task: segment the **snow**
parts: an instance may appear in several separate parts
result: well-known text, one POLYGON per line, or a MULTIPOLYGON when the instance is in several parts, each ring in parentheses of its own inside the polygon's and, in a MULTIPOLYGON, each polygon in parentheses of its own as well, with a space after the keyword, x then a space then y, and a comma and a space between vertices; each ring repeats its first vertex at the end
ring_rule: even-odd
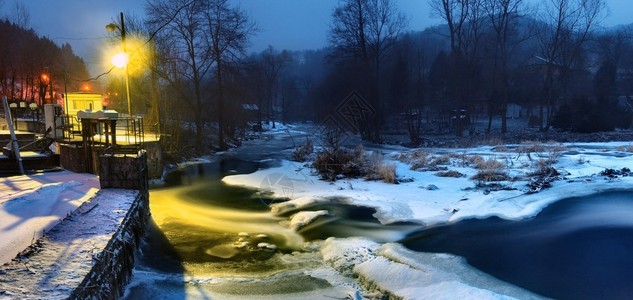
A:
POLYGON ((322 216, 326 216, 330 213, 326 210, 320 210, 318 211, 302 211, 291 216, 290 221, 289 227, 296 231, 305 226, 311 223, 316 219, 322 216))
POLYGON ((65 171, 0 178, 0 229, 0 265, 9 261, 48 231, 83 203, 95 195, 99 188, 99 182, 97 176, 86 174, 79 174, 65 171))
MULTIPOLYGON (((516 220, 534 216, 550 204, 565 198, 583 196, 610 190, 632 190, 633 176, 608 177, 598 173, 606 169, 632 168, 631 144, 624 142, 600 143, 539 144, 539 149, 526 150, 530 145, 485 146, 463 149, 437 149, 369 148, 365 150, 381 152, 387 162, 396 164, 396 173, 401 182, 397 185, 361 179, 342 179, 335 182, 322 181, 308 164, 284 160, 276 167, 261 170, 248 174, 226 176, 222 180, 228 184, 259 188, 267 185, 273 194, 282 197, 291 196, 289 201, 271 204, 271 212, 281 214, 333 199, 343 199, 347 204, 372 207, 376 209, 375 217, 384 224, 402 221, 409 221, 431 226, 450 223, 465 219, 495 216, 516 220), (464 163, 460 158, 476 156, 502 162, 504 172, 512 179, 497 182, 501 189, 490 186, 476 187, 477 181, 469 179, 479 171, 471 164, 464 163), (428 151, 430 157, 449 156, 449 161, 441 167, 466 175, 458 178, 437 176, 435 171, 411 171, 411 164, 397 159, 403 154, 418 150, 428 151), (549 158, 556 158, 551 166, 561 174, 551 187, 533 191, 527 186, 541 164, 549 158), (284 176, 290 180, 292 191, 288 191, 288 184, 264 185, 265 180, 274 176, 278 178, 284 176)), ((366 286, 399 298, 410 299, 453 299, 457 298, 480 299, 537 299, 541 297, 522 289, 498 280, 467 265, 463 258, 451 255, 413 252, 396 243, 381 244, 362 238, 329 238, 320 250, 324 260, 345 277, 358 277, 366 286)), ((289 227, 296 229, 308 224, 320 216, 327 215, 328 211, 304 212, 293 215, 289 227)), ((280 130, 274 134, 285 134, 280 130)))
POLYGON ((538 299, 539 297, 474 269, 466 267, 463 258, 447 254, 419 253, 411 251, 398 244, 392 243, 381 245, 363 238, 349 238, 345 239, 329 238, 321 250, 324 260, 340 273, 349 277, 358 277, 360 281, 394 297, 406 299, 456 299, 460 298, 471 299, 538 299))
MULTIPOLYGON (((100 190, 97 194, 92 193, 93 197, 85 201, 62 222, 53 228, 43 237, 16 258, 0 267, 0 299, 66 299, 79 286, 95 265, 95 260, 104 250, 119 227, 132 203, 138 195, 139 191, 114 189, 100 190)), ((79 181, 86 180, 89 184, 94 177, 90 175, 68 173, 60 177, 49 174, 42 175, 37 179, 61 179, 65 176, 79 181)), ((83 186, 75 183, 65 191, 79 193, 83 186)), ((36 200, 40 198, 31 196, 27 195, 11 201, 23 202, 25 199, 36 200)), ((33 181, 20 175, 24 186, 33 181)), ((6 230, 3 234, 12 233, 6 230)), ((47 199, 52 201, 60 198, 47 199)))
POLYGON ((292 184, 292 192, 288 193, 288 185, 270 185, 270 191, 277 195, 294 196, 290 201, 272 204, 273 213, 282 213, 286 211, 308 206, 320 201, 327 202, 332 197, 344 197, 349 204, 374 207, 378 210, 376 217, 385 224, 401 221, 413 221, 428 225, 449 223, 469 218, 483 218, 491 216, 497 216, 508 219, 520 219, 536 215, 546 206, 565 197, 581 196, 607 190, 631 188, 633 181, 633 177, 629 176, 613 179, 600 177, 598 173, 606 168, 619 169, 630 167, 632 153, 625 153, 615 150, 623 143, 597 143, 593 145, 585 143, 579 147, 573 144, 561 145, 568 149, 567 153, 559 153, 557 162, 552 165, 560 172, 567 174, 563 180, 555 181, 552 188, 544 189, 537 193, 529 193, 527 174, 534 171, 533 165, 537 160, 537 155, 533 153, 530 157, 519 153, 494 151, 492 147, 481 147, 469 149, 442 149, 441 153, 451 153, 456 156, 461 155, 476 155, 492 157, 505 163, 507 173, 513 176, 521 175, 525 177, 514 181, 504 181, 499 183, 515 190, 501 190, 474 189, 476 182, 468 179, 478 172, 472 167, 465 167, 453 162, 447 169, 458 171, 467 176, 459 178, 439 177, 433 172, 423 172, 411 170, 410 165, 395 159, 396 153, 384 155, 395 164, 398 177, 413 180, 396 184, 389 184, 361 179, 344 179, 332 183, 320 180, 308 166, 283 159, 280 166, 261 170, 251 174, 233 175, 227 176, 222 179, 224 183, 259 188, 266 179, 275 176, 285 176, 292 184), (428 189, 431 184, 438 189, 428 189))
MULTIPOLYGON (((545 207, 564 198, 587 195, 603 191, 629 189, 633 186, 633 176, 606 177, 597 174, 606 169, 632 168, 631 144, 624 142, 607 143, 573 143, 552 145, 544 150, 528 154, 516 150, 525 145, 487 146, 464 149, 424 149, 431 157, 450 156, 449 162, 441 166, 466 175, 458 178, 437 176, 435 171, 411 171, 411 163, 399 161, 400 155, 421 149, 387 148, 367 148, 368 152, 381 152, 387 162, 395 164, 400 184, 391 184, 361 179, 343 179, 332 183, 320 180, 308 164, 282 160, 278 166, 249 174, 225 176, 224 183, 258 188, 269 186, 271 192, 279 196, 291 196, 289 201, 271 204, 271 212, 280 214, 336 198, 352 205, 375 207, 375 217, 384 224, 405 221, 434 226, 471 218, 501 217, 507 219, 522 219, 536 215, 545 207), (460 161, 459 156, 478 156, 495 159, 503 163, 505 172, 515 179, 498 182, 510 189, 474 188, 477 183, 469 178, 478 172, 473 166, 460 161), (527 185, 538 161, 554 155, 558 158, 552 166, 563 175, 549 187, 532 194, 527 185), (284 176, 292 183, 262 184, 284 176)), ((13 294, 0 294, 0 299, 6 296, 19 298, 36 289, 49 296, 62 296, 72 284, 82 279, 81 273, 89 270, 91 258, 107 239, 112 222, 111 216, 124 213, 126 202, 134 196, 123 190, 105 190, 98 193, 101 205, 91 204, 99 189, 98 179, 95 175, 60 172, 0 178, 0 264, 6 263, 73 212, 81 219, 92 214, 98 219, 70 223, 68 230, 50 232, 52 237, 45 237, 46 247, 31 261, 15 260, 3 267, 9 271, 0 270, 0 290, 11 290, 13 294), (78 230, 87 227, 94 239, 89 239, 78 230), (20 287, 7 288, 15 283, 14 273, 20 278, 20 287), (97 214, 101 208, 108 212, 97 214), (21 263, 28 264, 28 268, 21 267, 21 263)), ((297 272, 297 278, 304 275, 327 280, 337 293, 343 291, 351 298, 371 298, 371 290, 406 299, 536 299, 540 297, 468 266, 464 259, 455 255, 414 252, 395 242, 380 243, 366 238, 331 238, 313 244, 328 267, 321 266, 297 272)), ((290 216, 286 226, 292 230, 297 230, 330 213, 326 210, 298 212, 290 216)), ((212 247, 207 254, 231 258, 238 249, 248 246, 249 232, 239 232, 237 243, 212 247)), ((186 278, 187 288, 195 290, 201 279, 227 285, 235 283, 227 279, 209 278, 186 278)), ((300 134, 294 127, 277 124, 277 128, 266 133, 273 135, 300 134)), ((273 251, 277 246, 267 243, 257 243, 258 247, 273 251)), ((160 280, 141 278, 136 284, 153 284, 160 280)), ((612 215, 628 223, 627 215, 612 215)), ((287 260, 298 259, 289 254, 282 257, 287 260)), ((140 270, 135 270, 135 276, 143 276, 140 270)), ((192 163, 209 162, 203 159, 192 163)), ((309 242, 303 248, 311 247, 309 242)))

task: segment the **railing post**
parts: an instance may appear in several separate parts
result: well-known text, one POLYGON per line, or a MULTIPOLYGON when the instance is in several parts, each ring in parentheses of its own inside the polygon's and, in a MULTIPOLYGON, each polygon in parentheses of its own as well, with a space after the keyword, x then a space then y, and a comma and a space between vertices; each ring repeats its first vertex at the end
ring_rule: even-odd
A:
POLYGON ((12 141, 12 149, 15 155, 19 166, 20 174, 25 174, 22 159, 20 153, 18 141, 15 133, 13 121, 8 103, 6 95, 2 97, 6 117, 9 128, 12 141))

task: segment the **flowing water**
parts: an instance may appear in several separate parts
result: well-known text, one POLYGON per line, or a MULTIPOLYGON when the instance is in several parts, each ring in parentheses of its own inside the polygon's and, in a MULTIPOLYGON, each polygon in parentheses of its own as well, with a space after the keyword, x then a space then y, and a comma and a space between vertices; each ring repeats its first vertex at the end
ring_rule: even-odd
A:
POLYGON ((536 217, 520 221, 511 221, 495 218, 466 220, 454 224, 421 231, 411 235, 401 243, 415 251, 452 253, 465 257, 470 264, 494 276, 548 297, 559 299, 633 299, 633 191, 618 191, 562 200, 547 207, 536 217))
POLYGON ((402 238, 420 225, 402 223, 385 226, 380 224, 373 216, 375 209, 345 205, 343 199, 329 199, 329 203, 303 207, 302 211, 328 210, 329 214, 320 218, 297 232, 288 228, 287 224, 289 216, 299 211, 287 211, 280 215, 272 215, 268 203, 284 200, 268 198, 257 190, 225 185, 220 179, 226 175, 252 172, 268 165, 224 156, 216 162, 193 166, 181 171, 172 173, 167 179, 166 187, 151 189, 150 194, 150 206, 153 223, 146 238, 142 244, 132 283, 128 287, 125 298, 132 299, 159 298, 164 299, 218 298, 272 296, 278 298, 284 295, 289 298, 346 298, 350 293, 350 289, 333 287, 327 280, 305 273, 324 267, 317 245, 305 242, 324 239, 331 236, 339 237, 364 236, 383 242, 394 241, 402 238))
POLYGON ((333 286, 331 280, 346 280, 324 272, 318 242, 309 242, 330 237, 364 236, 380 242, 399 241, 415 251, 452 253, 465 257, 469 264, 501 279, 548 297, 564 299, 633 299, 633 191, 613 192, 563 200, 547 207, 536 217, 520 221, 510 221, 497 218, 466 220, 451 225, 428 228, 413 224, 380 225, 373 217, 374 209, 345 205, 344 199, 330 199, 329 203, 302 208, 309 211, 328 210, 329 214, 296 232, 286 226, 289 215, 298 211, 290 211, 280 215, 271 215, 269 203, 282 200, 268 198, 257 190, 225 185, 221 180, 222 176, 255 172, 258 168, 272 167, 283 151, 293 148, 288 138, 276 138, 263 143, 244 145, 231 155, 219 155, 216 162, 193 166, 170 174, 166 186, 150 190, 150 205, 153 221, 142 245, 132 280, 126 291, 126 299, 229 299, 258 298, 317 299, 348 298, 351 293, 349 287, 333 286))

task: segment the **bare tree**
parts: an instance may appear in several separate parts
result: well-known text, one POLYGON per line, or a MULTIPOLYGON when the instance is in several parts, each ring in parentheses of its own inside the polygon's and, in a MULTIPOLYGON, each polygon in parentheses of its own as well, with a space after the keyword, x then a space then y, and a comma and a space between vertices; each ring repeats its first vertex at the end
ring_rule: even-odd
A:
POLYGON ((165 68, 160 73, 164 79, 176 84, 171 85, 182 89, 177 93, 182 96, 180 100, 187 106, 193 115, 196 129, 196 148, 198 152, 202 151, 204 136, 204 122, 203 115, 206 110, 202 95, 202 83, 215 62, 215 58, 209 46, 207 33, 209 28, 206 24, 206 8, 205 1, 175 0, 149 0, 146 7, 150 28, 163 28, 157 35, 163 61, 161 65, 165 68), (193 91, 193 95, 188 95, 189 88, 193 91))
POLYGON ((525 39, 511 36, 519 33, 515 30, 517 23, 523 0, 484 0, 485 13, 491 27, 494 38, 493 49, 492 54, 493 60, 491 82, 491 92, 489 96, 488 109, 488 121, 487 132, 490 133, 491 129, 495 98, 501 98, 501 117, 502 123, 501 130, 502 134, 507 132, 507 121, 506 116, 509 96, 509 62, 512 48, 525 39))
POLYGON ((272 122, 272 127, 275 128, 275 118, 274 114, 275 106, 275 99, 277 98, 278 90, 284 69, 288 66, 292 59, 289 52, 286 51, 278 52, 270 45, 261 55, 261 66, 260 66, 265 82, 264 86, 266 105, 268 113, 267 115, 269 122, 272 122))
POLYGON ((545 66, 543 89, 543 95, 539 113, 541 121, 540 127, 543 131, 549 129, 557 98, 562 98, 564 102, 567 101, 567 86, 572 71, 581 61, 583 47, 589 38, 595 26, 601 21, 604 16, 606 5, 604 0, 550 0, 543 13, 541 18, 546 27, 539 30, 540 57, 543 61, 545 66), (560 83, 560 91, 556 92, 556 82, 560 83), (543 112, 547 108, 547 115, 543 112))
MULTIPOLYGON (((17 0, 15 1, 14 2, 13 13, 9 19, 10 20, 16 25, 26 29, 30 26, 31 16, 29 11, 26 7, 23 2, 17 0)), ((0 3, 0 7, 1 7, 3 3, 1 1, 0 3)))
POLYGON ((394 46, 399 36, 406 27, 407 21, 403 14, 398 11, 393 1, 389 0, 343 0, 333 13, 329 39, 330 43, 335 50, 335 54, 361 66, 361 73, 371 74, 367 81, 370 103, 374 105, 378 113, 374 122, 367 122, 364 138, 369 138, 376 141, 380 139, 380 124, 382 118, 383 104, 380 100, 379 82, 380 82, 381 65, 390 49, 394 46))
POLYGON ((243 55, 245 50, 248 45, 250 36, 254 33, 256 29, 255 24, 249 21, 245 13, 237 8, 230 7, 228 0, 212 0, 208 4, 205 14, 208 31, 207 33, 211 56, 215 62, 215 67, 217 99, 217 111, 219 127, 218 138, 219 148, 223 150, 226 148, 226 144, 224 135, 226 130, 225 126, 224 91, 224 69, 226 65, 237 62, 243 55))
POLYGON ((464 126, 459 110, 464 108, 466 98, 471 97, 476 87, 475 81, 478 77, 477 72, 477 59, 478 49, 482 32, 484 10, 481 0, 430 0, 431 9, 446 22, 449 33, 450 47, 449 64, 450 68, 449 72, 450 80, 449 95, 452 99, 456 112, 454 118, 455 124, 454 124, 456 135, 461 136, 464 126))

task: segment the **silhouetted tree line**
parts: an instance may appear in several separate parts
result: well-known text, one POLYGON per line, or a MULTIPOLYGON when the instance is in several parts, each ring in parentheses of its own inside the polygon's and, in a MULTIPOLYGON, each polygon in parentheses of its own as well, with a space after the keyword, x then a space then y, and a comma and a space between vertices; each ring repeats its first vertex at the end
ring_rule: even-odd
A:
POLYGON ((3 19, 0 23, 0 93, 7 96, 11 100, 34 102, 38 104, 51 103, 51 91, 53 91, 53 98, 64 93, 64 83, 70 92, 79 90, 84 80, 89 78, 87 69, 83 60, 74 54, 70 44, 64 44, 60 47, 48 38, 38 36, 34 30, 25 28, 3 19))
POLYGON ((392 0, 345 0, 332 13, 330 47, 321 51, 327 55, 321 77, 307 94, 319 120, 327 117, 352 89, 358 91, 379 114, 368 120, 360 135, 369 140, 380 141, 384 129, 397 127, 408 131, 411 144, 419 143, 430 121, 437 125, 434 131, 450 130, 459 136, 468 129, 471 115, 487 115, 487 132, 493 131, 493 119, 500 118, 500 133, 507 133, 508 105, 519 105, 525 117, 529 117, 532 125, 546 132, 552 127, 573 131, 588 132, 628 128, 631 124, 633 96, 631 88, 633 65, 633 43, 630 25, 606 30, 598 27, 605 14, 604 0, 548 0, 540 9, 530 8, 524 0, 431 0, 429 4, 445 24, 419 32, 403 32, 406 22, 397 11, 392 0))
POLYGON ((245 54, 251 36, 257 33, 257 28, 239 8, 227 0, 149 0, 146 8, 148 17, 140 28, 152 39, 151 47, 155 54, 146 62, 152 72, 143 79, 154 106, 160 107, 162 125, 174 153, 188 149, 201 153, 210 148, 225 149, 229 144, 237 143, 246 128, 258 130, 266 123, 273 127, 279 122, 310 120, 318 123, 328 119, 354 90, 375 113, 371 118, 361 119, 357 129, 364 139, 380 142, 385 130, 407 130, 411 144, 419 144, 426 133, 449 131, 460 135, 471 129, 471 116, 487 116, 486 132, 498 131, 506 134, 509 107, 518 105, 530 124, 544 131, 552 127, 583 132, 630 127, 633 92, 633 44, 630 25, 607 30, 598 27, 605 13, 604 0, 549 0, 538 9, 530 8, 526 0, 430 0, 432 8, 445 24, 418 32, 406 31, 408 21, 391 0, 342 0, 332 13, 328 47, 316 50, 290 51, 268 48, 258 53, 245 54), (218 138, 207 140, 208 133, 218 138))

